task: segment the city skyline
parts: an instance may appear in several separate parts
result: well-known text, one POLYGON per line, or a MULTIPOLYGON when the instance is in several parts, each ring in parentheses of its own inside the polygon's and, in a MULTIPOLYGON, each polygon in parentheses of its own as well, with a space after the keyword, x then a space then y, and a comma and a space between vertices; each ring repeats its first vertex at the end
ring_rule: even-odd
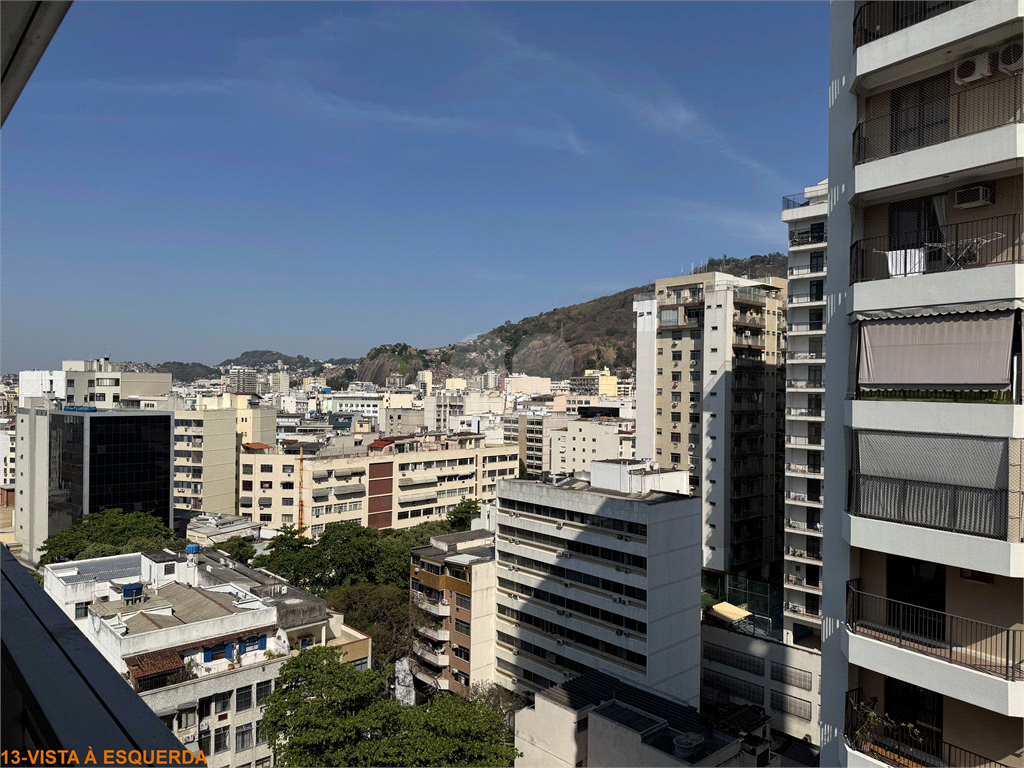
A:
POLYGON ((358 357, 379 343, 405 342, 424 349, 456 343, 504 323, 644 284, 724 254, 739 258, 786 249, 774 201, 825 175, 825 70, 804 64, 816 45, 824 62, 828 7, 822 3, 522 6, 290 4, 176 6, 115 4, 73 6, 14 113, 4 147, 5 231, 3 371, 48 367, 51 360, 103 352, 118 360, 218 362, 248 349, 271 349, 318 358, 358 357), (729 96, 758 76, 764 81, 754 100, 729 96), (767 64, 787 73, 786 79, 764 77, 767 64))

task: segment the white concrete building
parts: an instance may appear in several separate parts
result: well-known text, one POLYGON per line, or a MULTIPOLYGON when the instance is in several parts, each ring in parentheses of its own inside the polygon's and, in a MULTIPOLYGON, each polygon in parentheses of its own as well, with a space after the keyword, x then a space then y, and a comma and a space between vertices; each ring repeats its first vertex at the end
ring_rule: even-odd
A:
POLYGON ((586 419, 580 418, 568 422, 565 427, 551 431, 549 438, 552 442, 544 471, 563 475, 575 472, 590 472, 591 461, 603 461, 611 459, 635 459, 635 421, 616 418, 604 418, 586 419))
POLYGON ((99 408, 140 407, 138 401, 166 397, 171 393, 172 382, 170 373, 139 373, 122 371, 106 357, 94 360, 63 361, 61 370, 45 371, 20 371, 19 376, 19 405, 24 408, 29 398, 58 398, 70 405, 85 405, 99 408))
POLYGON ((497 526, 498 628, 497 680, 502 684, 521 692, 535 692, 593 669, 651 686, 697 706, 700 687, 700 501, 659 487, 678 489, 687 482, 684 473, 658 473, 642 462, 611 462, 607 473, 596 472, 604 488, 573 478, 552 486, 532 481, 508 480, 498 482, 497 526))
POLYGON ((879 766, 883 750, 917 763, 1020 766, 1024 747, 1024 675, 1021 670, 1024 617, 1024 544, 1022 534, 1020 307, 1024 301, 1022 230, 1024 140, 1021 76, 1024 5, 999 0, 962 3, 835 3, 831 4, 827 328, 825 471, 830 487, 824 503, 824 587, 822 721, 822 765, 879 766), (878 727, 870 738, 855 737, 870 701, 897 723, 914 723, 921 738, 878 727))

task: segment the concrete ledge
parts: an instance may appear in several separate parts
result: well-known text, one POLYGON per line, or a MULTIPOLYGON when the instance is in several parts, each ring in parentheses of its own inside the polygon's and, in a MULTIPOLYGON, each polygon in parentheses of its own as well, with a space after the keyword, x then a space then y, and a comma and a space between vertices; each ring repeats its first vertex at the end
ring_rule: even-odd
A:
POLYGON ((880 197, 883 192, 897 194, 927 187, 943 181, 946 176, 968 178, 973 175, 990 172, 1011 171, 1019 167, 1019 160, 1024 154, 1024 126, 1014 123, 881 159, 866 162, 854 167, 855 189, 855 203, 866 204, 865 196, 877 193, 872 199, 880 197), (896 189, 907 184, 904 190, 896 189))
POLYGON ((843 537, 851 546, 879 551, 890 554, 936 562, 959 568, 976 569, 1011 578, 1024 578, 1024 543, 1012 543, 963 534, 859 517, 846 513, 843 517, 843 537))
POLYGON ((942 694, 1006 716, 1018 718, 1024 716, 1024 682, 1013 682, 854 633, 843 623, 841 639, 842 648, 850 663, 942 694))
POLYGON ((847 768, 889 768, 886 764, 872 757, 853 748, 849 745, 844 743, 840 752, 840 757, 841 765, 847 768))
POLYGON ((909 432, 917 432, 1007 438, 1024 438, 1024 406, 1012 405, 972 403, 944 403, 938 408, 935 403, 896 401, 868 401, 862 400, 845 402, 846 426, 862 429, 909 432))
POLYGON ((1024 264, 1002 264, 965 270, 928 274, 859 283, 849 286, 848 314, 881 309, 907 308, 960 303, 1005 300, 1013 299, 1024 295, 1024 264))

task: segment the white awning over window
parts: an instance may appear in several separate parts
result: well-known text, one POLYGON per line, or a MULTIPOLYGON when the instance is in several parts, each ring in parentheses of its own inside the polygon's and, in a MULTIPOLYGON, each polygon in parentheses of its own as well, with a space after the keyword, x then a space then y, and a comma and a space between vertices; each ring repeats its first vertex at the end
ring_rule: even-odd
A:
POLYGON ((907 317, 862 321, 860 333, 861 348, 858 380, 861 386, 869 389, 960 390, 1003 390, 1010 385, 1011 357, 1014 317, 1012 309, 995 312, 918 317, 907 317))
POLYGON ((432 501, 437 499, 437 494, 434 492, 424 492, 422 493, 415 493, 402 496, 398 499, 400 504, 415 503, 426 501, 432 501))
POLYGON ((347 485, 337 486, 334 489, 335 496, 341 496, 357 494, 362 494, 366 492, 366 486, 361 483, 356 483, 347 485))

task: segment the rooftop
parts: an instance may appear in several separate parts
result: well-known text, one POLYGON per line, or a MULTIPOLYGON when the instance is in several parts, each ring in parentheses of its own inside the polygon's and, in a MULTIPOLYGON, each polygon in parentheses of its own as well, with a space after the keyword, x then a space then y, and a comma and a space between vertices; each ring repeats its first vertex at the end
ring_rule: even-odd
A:
POLYGON ((143 602, 127 606, 122 600, 92 603, 92 610, 102 618, 111 618, 119 614, 136 613, 123 621, 131 636, 169 627, 191 624, 248 611, 233 604, 238 600, 235 594, 213 591, 174 582, 154 590, 148 587, 143 588, 143 602))

